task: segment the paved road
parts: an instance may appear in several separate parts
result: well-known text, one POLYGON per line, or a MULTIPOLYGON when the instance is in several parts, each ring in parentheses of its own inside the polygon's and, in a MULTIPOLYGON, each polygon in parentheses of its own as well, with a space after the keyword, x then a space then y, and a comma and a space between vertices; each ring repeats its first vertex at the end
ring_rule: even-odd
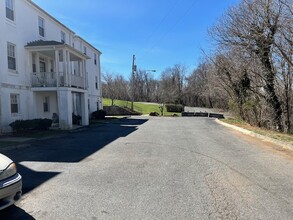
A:
POLYGON ((210 118, 142 118, 138 117, 95 128, 81 133, 71 134, 64 138, 60 138, 35 143, 29 148, 6 152, 11 157, 19 162, 19 168, 24 177, 24 196, 19 204, 4 211, 0 215, 0 219, 91 219, 226 219, 293 219, 293 162, 292 157, 268 148, 265 143, 241 135, 218 124, 210 118))

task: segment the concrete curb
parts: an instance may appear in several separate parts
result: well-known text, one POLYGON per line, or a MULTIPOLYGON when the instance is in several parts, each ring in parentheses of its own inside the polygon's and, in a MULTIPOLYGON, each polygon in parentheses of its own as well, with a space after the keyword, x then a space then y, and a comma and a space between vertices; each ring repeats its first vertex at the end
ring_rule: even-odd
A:
POLYGON ((280 145, 282 148, 288 150, 293 151, 293 145, 285 142, 268 137, 260 134, 258 134, 252 131, 250 131, 246 129, 233 125, 223 122, 218 119, 215 120, 215 121, 220 124, 227 127, 231 128, 240 132, 244 134, 249 135, 253 137, 259 138, 259 139, 270 142, 276 144, 280 145))

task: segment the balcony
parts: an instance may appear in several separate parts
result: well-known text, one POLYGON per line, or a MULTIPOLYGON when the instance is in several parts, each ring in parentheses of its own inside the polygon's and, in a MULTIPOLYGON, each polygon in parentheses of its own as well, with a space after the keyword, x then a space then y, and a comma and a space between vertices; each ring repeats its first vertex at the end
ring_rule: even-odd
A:
POLYGON ((69 74, 67 78, 63 76, 65 74, 61 72, 60 71, 58 75, 56 72, 41 72, 37 73, 32 73, 31 76, 32 83, 32 87, 73 87, 82 89, 86 89, 87 88, 86 77, 85 77, 74 75, 69 74))
POLYGON ((30 53, 31 79, 31 83, 32 87, 49 87, 53 88, 62 87, 72 87, 82 89, 88 89, 88 81, 86 66, 86 60, 91 58, 76 49, 64 43, 55 41, 48 41, 36 40, 38 41, 29 42, 25 47, 30 53))

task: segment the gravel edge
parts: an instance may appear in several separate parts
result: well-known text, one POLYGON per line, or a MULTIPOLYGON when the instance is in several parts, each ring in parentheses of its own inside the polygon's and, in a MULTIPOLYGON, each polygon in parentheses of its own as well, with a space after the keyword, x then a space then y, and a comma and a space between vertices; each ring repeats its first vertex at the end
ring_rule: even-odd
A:
POLYGON ((240 127, 223 122, 218 119, 214 120, 219 124, 220 124, 227 127, 231 128, 240 132, 244 134, 249 135, 253 137, 255 137, 263 140, 266 141, 276 144, 280 145, 282 148, 288 150, 293 151, 293 145, 285 142, 283 141, 278 140, 268 137, 264 135, 258 134, 254 132, 240 127))

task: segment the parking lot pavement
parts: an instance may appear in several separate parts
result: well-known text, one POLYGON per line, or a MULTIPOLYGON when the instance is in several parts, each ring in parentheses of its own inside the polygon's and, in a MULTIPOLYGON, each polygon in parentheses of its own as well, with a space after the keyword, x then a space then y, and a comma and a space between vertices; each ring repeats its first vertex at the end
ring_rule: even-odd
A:
POLYGON ((216 123, 213 119, 206 118, 138 117, 132 117, 115 123, 111 123, 101 127, 96 127, 80 133, 69 134, 64 137, 35 142, 29 148, 7 151, 7 155, 17 162, 24 181, 24 197, 18 205, 0 214, 0 219, 136 219, 292 219, 293 213, 292 207, 293 201, 293 159, 267 149, 264 142, 245 137, 216 123))

